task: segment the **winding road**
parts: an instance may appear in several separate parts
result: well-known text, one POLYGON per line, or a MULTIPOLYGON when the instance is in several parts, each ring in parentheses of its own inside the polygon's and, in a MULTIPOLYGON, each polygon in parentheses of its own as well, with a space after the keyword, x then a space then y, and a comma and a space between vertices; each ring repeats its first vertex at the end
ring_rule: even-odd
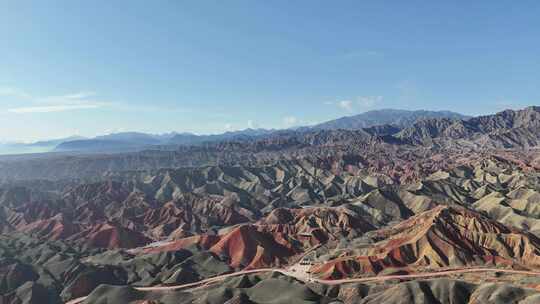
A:
MULTIPOLYGON (((246 270, 218 276, 191 283, 171 286, 136 287, 133 288, 140 291, 158 291, 183 289, 216 282, 232 277, 248 274, 271 272, 277 272, 285 275, 294 277, 305 282, 315 282, 328 285, 336 285, 350 283, 372 282, 389 280, 402 279, 431 278, 431 277, 446 276, 457 274, 471 273, 494 272, 513 274, 540 276, 540 272, 490 268, 482 268, 456 269, 434 272, 403 275, 391 275, 335 280, 329 280, 313 278, 308 278, 307 274, 303 274, 289 271, 285 269, 273 268, 262 268, 260 269, 246 270)), ((65 304, 76 304, 81 303, 88 297, 86 296, 67 301, 65 304)))

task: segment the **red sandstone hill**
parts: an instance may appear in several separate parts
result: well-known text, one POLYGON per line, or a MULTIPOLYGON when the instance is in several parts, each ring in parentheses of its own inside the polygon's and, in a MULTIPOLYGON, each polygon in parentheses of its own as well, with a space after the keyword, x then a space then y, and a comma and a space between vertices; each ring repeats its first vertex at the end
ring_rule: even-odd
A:
POLYGON ((65 239, 75 234, 80 232, 82 229, 80 225, 76 224, 69 220, 66 220, 62 214, 59 214, 51 218, 40 220, 35 221, 23 226, 19 228, 19 230, 25 232, 38 236, 42 238, 53 240, 65 239))
POLYGON ((386 269, 436 267, 455 266, 478 264, 520 264, 532 267, 540 266, 540 239, 532 235, 517 229, 509 228, 498 222, 489 219, 473 211, 442 206, 437 207, 406 220, 393 227, 379 231, 378 235, 382 240, 371 247, 366 255, 341 257, 330 261, 313 269, 319 276, 326 278, 335 278, 370 273, 378 273, 386 269))
POLYGON ((32 202, 27 202, 22 204, 16 208, 12 209, 6 209, 7 221, 12 226, 17 228, 22 227, 32 222, 51 218, 55 216, 60 212, 58 206, 55 205, 54 202, 44 201, 38 202, 34 201, 32 202))
POLYGON ((91 247, 112 248, 131 248, 143 246, 153 241, 146 237, 141 233, 116 225, 105 223, 93 226, 85 230, 70 237, 70 240, 81 242, 91 247))
POLYGON ((130 193, 123 188, 121 183, 108 180, 110 181, 96 182, 98 183, 83 184, 79 185, 69 190, 64 194, 64 198, 66 201, 77 202, 83 201, 88 202, 88 201, 95 202, 108 202, 121 201, 125 199, 130 193))
POLYGON ((212 252, 227 259, 231 267, 248 269, 272 266, 279 266, 289 263, 292 258, 317 245, 331 241, 336 241, 340 238, 350 235, 357 235, 374 228, 357 215, 354 211, 341 207, 339 208, 318 208, 292 209, 280 208, 273 211, 265 218, 254 224, 247 224, 238 226, 219 235, 203 235, 185 238, 175 241, 164 246, 146 249, 142 252, 173 251, 195 245, 212 252))
POLYGON ((264 227, 259 227, 252 225, 242 225, 221 237, 219 241, 208 250, 218 255, 229 257, 230 261, 230 266, 236 268, 242 267, 246 269, 257 268, 274 265, 278 266, 286 263, 287 259, 301 252, 302 248, 293 242, 286 231, 271 230, 264 227))
MULTIPOLYGON (((198 233, 206 231, 209 227, 216 226, 229 226, 254 221, 254 216, 247 210, 238 206, 226 198, 206 195, 183 195, 177 199, 163 204, 161 207, 149 209, 140 215, 131 218, 131 222, 142 227, 149 232, 147 233, 157 239, 163 238, 174 239, 186 237, 198 233)), ((124 216, 124 218, 129 218, 129 216, 124 216)))
POLYGON ((289 234, 287 230, 278 230, 279 226, 274 227, 270 227, 245 224, 234 228, 228 232, 218 235, 202 235, 190 237, 178 240, 163 246, 146 249, 142 252, 147 253, 179 250, 191 246, 196 245, 226 259, 231 267, 238 268, 248 269, 272 266, 282 265, 287 263, 288 259, 302 252, 303 249, 300 243, 296 242, 289 234))
POLYGON ((267 216, 258 222, 259 225, 268 226, 283 226, 282 230, 285 229, 292 235, 296 236, 300 240, 306 240, 311 246, 331 240, 334 240, 351 235, 357 235, 376 228, 366 221, 355 212, 344 207, 338 207, 336 208, 305 208, 299 209, 279 208, 274 210, 267 216))

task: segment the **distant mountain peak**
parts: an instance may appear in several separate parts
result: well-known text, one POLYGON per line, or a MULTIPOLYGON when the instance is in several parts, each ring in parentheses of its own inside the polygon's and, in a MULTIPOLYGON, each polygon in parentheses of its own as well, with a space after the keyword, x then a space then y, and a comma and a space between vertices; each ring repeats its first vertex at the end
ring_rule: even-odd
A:
POLYGON ((387 108, 387 109, 372 110, 355 115, 343 117, 316 125, 311 128, 316 129, 345 129, 354 130, 383 125, 394 125, 400 127, 408 127, 420 119, 437 118, 464 119, 469 116, 449 111, 410 110, 394 109, 387 108))

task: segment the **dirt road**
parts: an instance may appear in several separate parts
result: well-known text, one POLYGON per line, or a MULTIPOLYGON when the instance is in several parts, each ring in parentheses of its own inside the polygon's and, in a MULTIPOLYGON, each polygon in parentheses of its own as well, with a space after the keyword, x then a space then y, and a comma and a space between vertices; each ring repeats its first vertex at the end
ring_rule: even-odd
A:
MULTIPOLYGON (((134 289, 141 291, 153 291, 174 290, 183 289, 220 281, 230 277, 238 276, 246 274, 269 272, 277 272, 285 275, 294 277, 305 282, 310 281, 328 285, 336 285, 348 283, 356 283, 403 279, 429 278, 441 276, 447 276, 455 274, 489 272, 498 272, 503 273, 540 276, 540 272, 530 271, 512 270, 492 268, 476 268, 448 270, 436 272, 402 275, 391 275, 371 277, 334 280, 326 280, 314 278, 308 278, 306 274, 300 274, 283 269, 267 268, 260 268, 262 269, 247 270, 218 276, 187 284, 171 286, 136 287, 134 289)), ((67 304, 77 304, 83 302, 87 297, 76 298, 65 303, 67 304)))

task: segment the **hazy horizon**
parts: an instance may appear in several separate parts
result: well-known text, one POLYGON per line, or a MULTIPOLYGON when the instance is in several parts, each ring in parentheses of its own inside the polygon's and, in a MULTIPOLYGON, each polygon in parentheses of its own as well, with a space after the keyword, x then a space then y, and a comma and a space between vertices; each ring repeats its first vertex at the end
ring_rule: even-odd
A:
MULTIPOLYGON (((164 136, 174 134, 191 134, 199 136, 210 135, 217 135, 232 132, 240 132, 248 130, 260 130, 273 131, 299 128, 302 127, 310 127, 318 124, 343 118, 350 117, 374 111, 394 110, 403 111, 422 111, 443 112, 447 111, 468 116, 479 116, 446 110, 414 109, 409 110, 393 108, 378 108, 369 110, 331 118, 329 120, 314 122, 310 124, 302 125, 298 124, 284 127, 266 128, 263 126, 249 127, 225 130, 207 133, 196 132, 192 132, 181 130, 165 130, 157 132, 146 132, 148 131, 134 129, 134 130, 119 129, 97 134, 84 135, 78 134, 68 134, 65 136, 40 138, 33 140, 4 140, 0 138, 0 144, 31 144, 44 141, 65 140, 63 139, 70 138, 88 139, 103 136, 126 133, 136 133, 160 136, 164 136)), ((486 113, 486 115, 497 113, 493 112, 491 113, 486 113)), ((512 110, 521 109, 519 108, 515 108, 512 110)))

